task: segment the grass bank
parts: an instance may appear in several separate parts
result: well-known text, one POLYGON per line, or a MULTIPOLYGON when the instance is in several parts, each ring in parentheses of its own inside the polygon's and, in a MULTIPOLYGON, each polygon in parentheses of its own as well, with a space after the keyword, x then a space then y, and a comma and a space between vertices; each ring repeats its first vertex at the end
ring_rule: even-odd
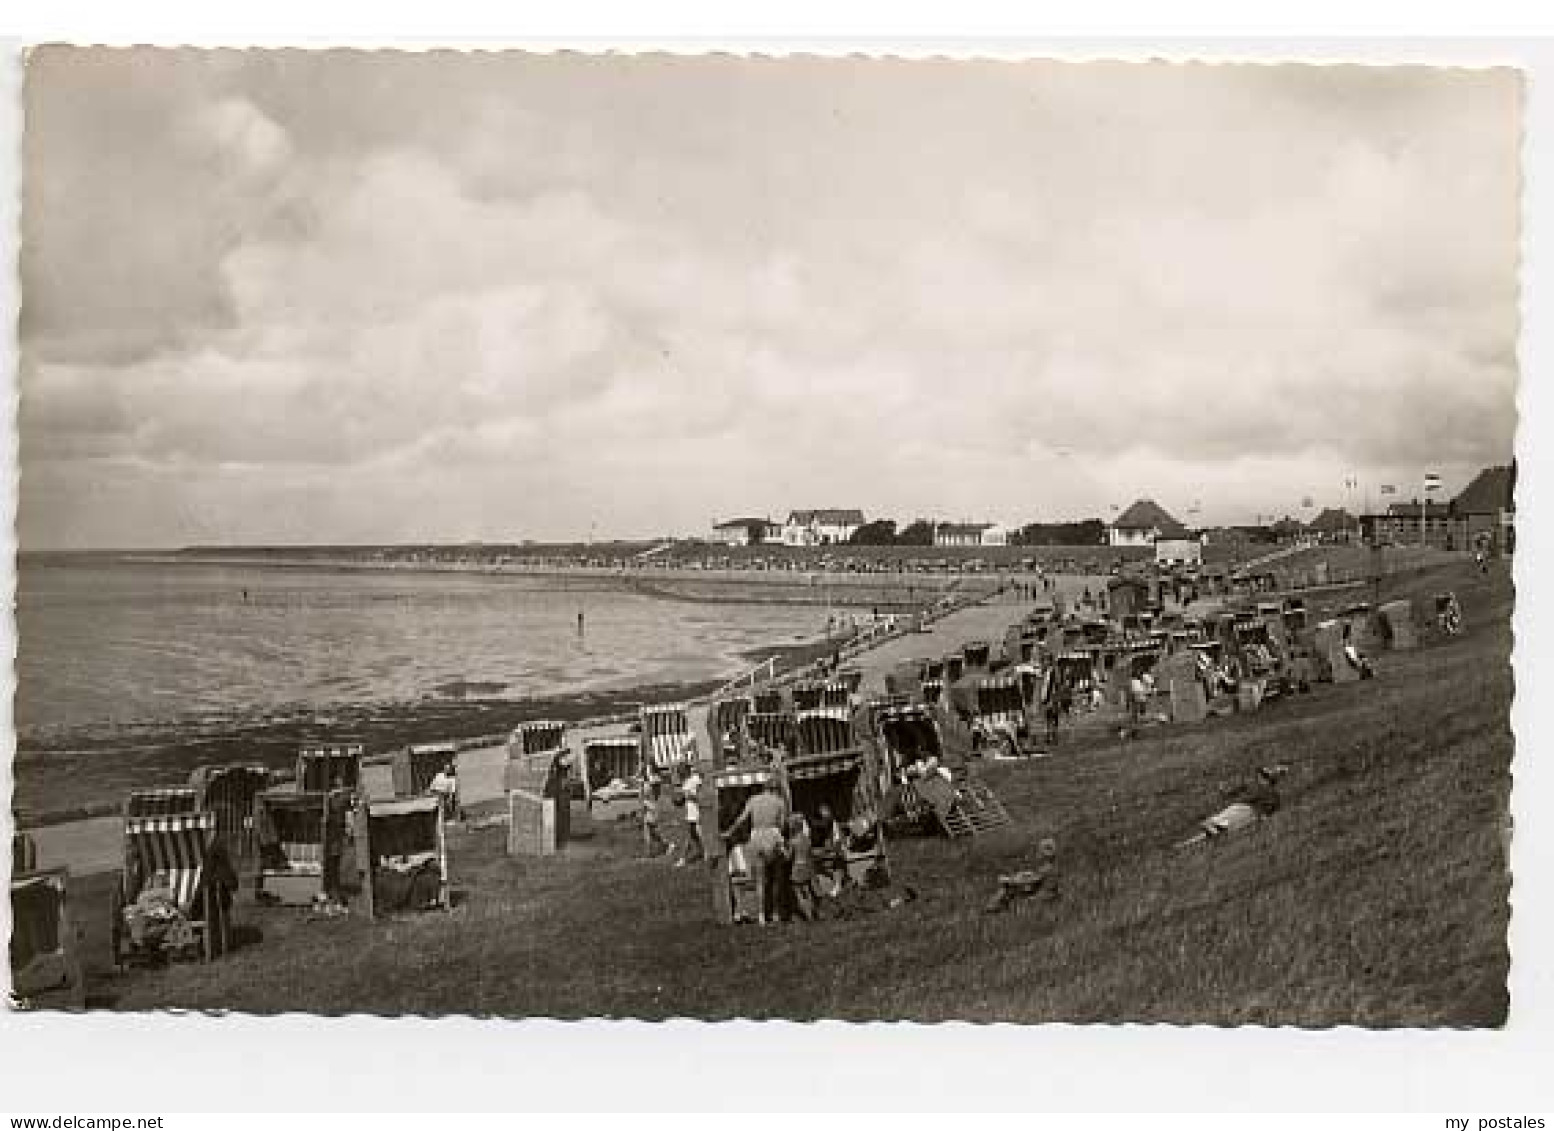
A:
MULTIPOLYGON (((107 1007, 498 1015, 1142 1022, 1494 1026, 1506 1018, 1508 883, 1504 838, 1510 776, 1509 579, 1457 573, 1408 581, 1422 596, 1447 580, 1463 598, 1470 630, 1457 640, 1383 658, 1378 681, 1320 689, 1253 715, 1158 732, 1133 742, 1076 745, 1048 760, 981 767, 1016 819, 1009 834, 971 843, 922 840, 893 843, 895 869, 922 897, 902 909, 853 920, 759 930, 714 927, 704 873, 633 859, 628 829, 608 829, 574 855, 547 860, 505 858, 499 829, 459 834, 453 858, 462 898, 456 911, 381 924, 353 917, 311 923, 294 912, 242 909, 247 945, 220 963, 94 980, 94 1001, 107 1007), (1285 806, 1272 820, 1216 847, 1178 852, 1170 847, 1216 806, 1220 788, 1272 759, 1290 764, 1285 806), (1024 863, 1040 836, 1058 839, 1062 898, 1002 916, 980 914, 998 874, 1024 863)), ((98 933, 106 922, 106 902, 82 911, 98 933)))

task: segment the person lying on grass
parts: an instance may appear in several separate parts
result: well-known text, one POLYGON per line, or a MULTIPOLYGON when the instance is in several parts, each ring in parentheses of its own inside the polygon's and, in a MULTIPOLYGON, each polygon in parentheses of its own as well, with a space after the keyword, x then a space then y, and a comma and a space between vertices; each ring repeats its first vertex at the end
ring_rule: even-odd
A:
POLYGON ((1217 841, 1226 834, 1243 830, 1272 815, 1280 808, 1281 800, 1277 783, 1288 773, 1288 767, 1281 765, 1260 767, 1251 780, 1229 791, 1225 797, 1229 804, 1202 822, 1198 833, 1177 845, 1180 850, 1206 841, 1217 841))
POLYGON ((1056 845, 1054 839, 1046 838, 1038 844, 1036 868, 999 876, 999 890, 983 908, 985 914, 1003 913, 1019 901, 1037 896, 1047 903, 1058 898, 1056 867, 1056 845))

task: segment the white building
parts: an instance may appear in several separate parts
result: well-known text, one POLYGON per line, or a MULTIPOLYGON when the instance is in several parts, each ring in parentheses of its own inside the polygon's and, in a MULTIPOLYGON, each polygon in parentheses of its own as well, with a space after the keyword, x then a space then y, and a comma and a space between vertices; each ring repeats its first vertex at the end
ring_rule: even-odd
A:
POLYGON ((1142 498, 1130 506, 1109 527, 1109 545, 1152 547, 1159 538, 1177 539, 1187 536, 1186 528, 1172 516, 1152 500, 1142 498))
POLYGON ((845 543, 865 522, 863 513, 856 509, 792 510, 782 528, 782 543, 792 546, 809 546, 845 543))
POLYGON ((1009 531, 1007 527, 991 523, 940 523, 934 527, 934 545, 938 547, 979 547, 1008 545, 1009 531))
POLYGON ((746 517, 733 519, 715 524, 712 529, 710 540, 732 546, 744 546, 762 543, 771 540, 779 528, 767 518, 746 517))

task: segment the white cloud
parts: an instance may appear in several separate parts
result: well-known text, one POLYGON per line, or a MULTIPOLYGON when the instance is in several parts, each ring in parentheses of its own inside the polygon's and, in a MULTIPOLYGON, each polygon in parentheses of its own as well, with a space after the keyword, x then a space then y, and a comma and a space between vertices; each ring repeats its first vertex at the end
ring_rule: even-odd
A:
POLYGON ((135 74, 167 91, 105 104, 105 119, 59 116, 95 60, 32 74, 29 113, 52 131, 30 139, 29 177, 57 188, 29 213, 23 388, 23 542, 76 544, 133 541, 550 536, 695 528, 715 514, 835 504, 895 515, 1083 516, 1143 492, 1251 514, 1313 492, 1335 503, 1346 475, 1393 476, 1427 462, 1451 476, 1509 455, 1515 378, 1516 84, 1511 75, 1213 68, 691 63, 380 58, 331 68, 326 56, 200 71, 197 55, 169 52, 135 74), (110 204, 76 186, 110 177, 124 159, 127 191, 110 204), (99 129, 132 140, 105 152, 99 129))

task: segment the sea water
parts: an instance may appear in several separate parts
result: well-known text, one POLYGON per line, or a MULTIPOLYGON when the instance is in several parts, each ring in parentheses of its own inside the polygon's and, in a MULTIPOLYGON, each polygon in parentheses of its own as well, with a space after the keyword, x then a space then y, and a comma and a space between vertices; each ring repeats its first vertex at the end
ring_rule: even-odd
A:
POLYGON ((825 630, 825 609, 755 604, 705 605, 645 597, 598 578, 150 563, 84 558, 21 563, 18 570, 16 723, 21 746, 45 739, 49 745, 128 725, 234 718, 349 704, 404 703, 461 696, 516 699, 722 677, 749 667, 741 652, 815 636, 825 630))

